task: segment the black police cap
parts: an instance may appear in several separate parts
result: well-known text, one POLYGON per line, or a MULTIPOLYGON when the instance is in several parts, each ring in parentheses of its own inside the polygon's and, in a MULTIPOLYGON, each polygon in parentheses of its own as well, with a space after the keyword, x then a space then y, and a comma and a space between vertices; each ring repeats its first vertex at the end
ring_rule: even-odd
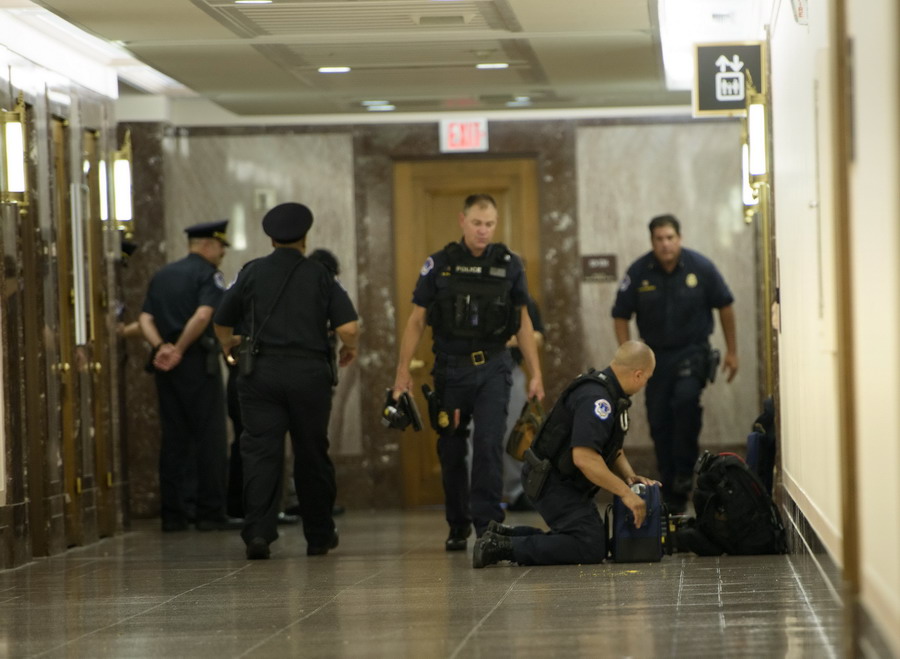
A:
POLYGON ((227 240, 226 233, 228 220, 222 220, 197 224, 186 228, 185 232, 189 238, 214 238, 218 240, 227 247, 231 245, 227 240))
POLYGON ((289 243, 304 239, 313 222, 313 215, 309 208, 302 204, 294 202, 288 202, 277 205, 267 212, 263 219, 262 224, 264 232, 278 243, 289 243))

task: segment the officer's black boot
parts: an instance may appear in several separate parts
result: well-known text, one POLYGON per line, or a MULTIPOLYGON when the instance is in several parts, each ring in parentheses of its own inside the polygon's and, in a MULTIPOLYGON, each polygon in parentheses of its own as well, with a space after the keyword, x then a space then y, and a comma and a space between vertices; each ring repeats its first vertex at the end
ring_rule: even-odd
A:
POLYGON ((487 532, 503 536, 516 536, 515 527, 498 522, 494 520, 491 520, 488 525, 487 532))
POLYGON ((471 534, 472 528, 470 524, 463 526, 451 526, 449 534, 445 544, 445 551, 464 551, 467 547, 467 539, 471 534))
POLYGON ((486 532, 481 538, 477 540, 474 546, 473 557, 473 568, 481 568, 507 560, 513 560, 513 553, 512 542, 509 537, 490 532, 486 532))

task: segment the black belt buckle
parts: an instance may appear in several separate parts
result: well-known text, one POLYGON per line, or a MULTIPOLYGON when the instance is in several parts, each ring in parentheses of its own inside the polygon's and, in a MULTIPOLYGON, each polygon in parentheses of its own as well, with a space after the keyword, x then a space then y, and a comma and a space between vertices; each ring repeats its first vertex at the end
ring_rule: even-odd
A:
POLYGON ((477 351, 470 354, 472 365, 478 366, 483 365, 487 360, 487 355, 482 351, 477 351))

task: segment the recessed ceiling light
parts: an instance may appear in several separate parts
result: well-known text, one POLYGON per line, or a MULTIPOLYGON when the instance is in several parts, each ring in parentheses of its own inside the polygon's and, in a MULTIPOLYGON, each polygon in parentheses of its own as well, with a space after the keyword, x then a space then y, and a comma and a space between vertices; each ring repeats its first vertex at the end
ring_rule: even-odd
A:
POLYGON ((391 104, 387 104, 383 105, 373 105, 368 107, 368 111, 377 112, 384 112, 393 111, 395 108, 395 106, 391 104))
POLYGON ((271 4, 273 0, 234 0, 234 4, 271 4))
POLYGON ((348 72, 352 69, 347 66, 324 66, 318 68, 318 72, 323 73, 344 73, 348 72))
POLYGON ((504 62, 500 62, 496 63, 478 63, 475 68, 484 70, 487 69, 504 69, 508 68, 509 64, 504 62))
POLYGON ((367 106, 379 106, 388 105, 391 103, 386 100, 363 100, 360 105, 367 106))

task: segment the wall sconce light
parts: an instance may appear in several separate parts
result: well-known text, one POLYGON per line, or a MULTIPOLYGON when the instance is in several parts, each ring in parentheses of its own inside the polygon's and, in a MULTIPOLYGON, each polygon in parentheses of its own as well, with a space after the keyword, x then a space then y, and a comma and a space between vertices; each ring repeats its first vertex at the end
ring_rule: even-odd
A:
POLYGON ((0 202, 9 203, 27 204, 26 129, 25 120, 26 110, 23 97, 20 93, 16 106, 12 111, 0 110, 0 127, 2 131, 3 148, 0 157, 0 202))
POLYGON ((762 93, 753 93, 748 96, 747 120, 748 130, 749 162, 747 167, 751 177, 762 177, 767 174, 766 131, 766 110, 762 93))
POLYGON ((123 230, 126 238, 130 238, 132 234, 133 209, 132 204, 132 148, 130 131, 127 131, 123 143, 122 148, 113 154, 113 166, 112 177, 113 189, 112 200, 113 216, 119 229, 123 230))

